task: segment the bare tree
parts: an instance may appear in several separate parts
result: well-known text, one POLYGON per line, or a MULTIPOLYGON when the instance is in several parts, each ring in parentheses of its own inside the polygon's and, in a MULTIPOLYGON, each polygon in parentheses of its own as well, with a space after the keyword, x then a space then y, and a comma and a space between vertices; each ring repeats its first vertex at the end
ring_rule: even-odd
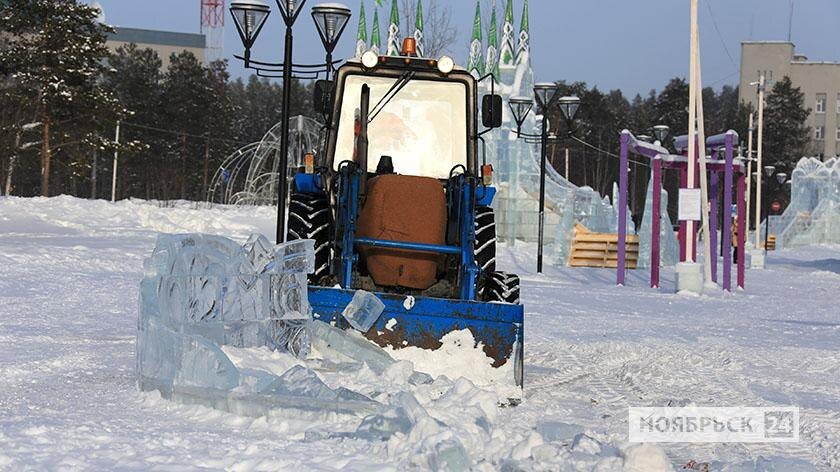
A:
MULTIPOLYGON (((446 0, 423 0, 423 17, 424 29, 423 36, 424 56, 435 58, 445 53, 453 54, 452 48, 458 37, 458 31, 452 20, 453 16, 451 8, 446 0)), ((401 36, 406 37, 414 34, 417 0, 402 0, 401 5, 404 24, 401 36)))

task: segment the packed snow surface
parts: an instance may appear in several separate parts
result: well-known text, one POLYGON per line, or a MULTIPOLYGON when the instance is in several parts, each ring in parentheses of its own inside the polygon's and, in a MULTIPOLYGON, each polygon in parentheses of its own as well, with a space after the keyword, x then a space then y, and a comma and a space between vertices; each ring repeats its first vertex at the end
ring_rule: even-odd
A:
MULTIPOLYGON (((392 353, 398 360, 379 371, 320 353, 318 376, 330 389, 350 389, 386 406, 371 422, 352 416, 299 414, 281 411, 257 418, 171 402, 137 389, 134 360, 142 261, 151 253, 158 232, 220 234, 244 243, 250 233, 274 234, 273 208, 205 208, 188 202, 166 205, 140 201, 108 202, 59 197, 47 199, 0 198, 0 470, 81 470, 392 470, 421 469, 479 470, 696 470, 747 471, 840 470, 840 247, 814 247, 770 253, 765 271, 748 271, 746 291, 727 294, 715 291, 696 298, 673 294, 673 272, 665 270, 662 291, 647 289, 646 272, 631 271, 626 287, 614 287, 614 271, 552 268, 543 276, 534 274, 534 246, 500 247, 499 268, 521 274, 526 311, 525 390, 521 405, 509 407, 507 389, 482 376, 480 365, 440 359, 408 350, 392 353), (689 405, 752 406, 793 405, 801 408, 801 441, 797 444, 688 444, 644 445, 627 443, 627 406, 689 405), (432 378, 414 375, 425 370, 432 378)), ((223 348, 238 368, 281 375, 299 372, 301 361, 268 348, 223 348)), ((454 333, 444 342, 462 355, 469 340, 464 333, 454 333)))

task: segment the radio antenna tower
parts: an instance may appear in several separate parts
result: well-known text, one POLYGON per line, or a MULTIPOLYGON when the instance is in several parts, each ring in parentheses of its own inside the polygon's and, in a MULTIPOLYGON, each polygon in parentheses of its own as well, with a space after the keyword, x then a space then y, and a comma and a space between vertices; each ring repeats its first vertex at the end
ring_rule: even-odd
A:
POLYGON ((201 0, 201 33, 205 35, 206 39, 206 59, 208 63, 222 59, 223 55, 224 39, 225 7, 225 0, 201 0))

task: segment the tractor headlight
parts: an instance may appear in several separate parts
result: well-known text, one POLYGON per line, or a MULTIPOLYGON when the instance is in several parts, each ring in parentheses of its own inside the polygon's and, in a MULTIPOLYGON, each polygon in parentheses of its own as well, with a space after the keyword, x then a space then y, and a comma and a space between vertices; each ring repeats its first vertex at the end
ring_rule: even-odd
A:
POLYGON ((361 61, 364 67, 370 69, 375 67, 378 63, 378 58, 377 54, 370 50, 368 50, 361 56, 361 61))
POLYGON ((443 56, 437 61, 437 66, 439 71, 444 74, 449 74, 454 70, 455 64, 454 60, 448 56, 443 56))

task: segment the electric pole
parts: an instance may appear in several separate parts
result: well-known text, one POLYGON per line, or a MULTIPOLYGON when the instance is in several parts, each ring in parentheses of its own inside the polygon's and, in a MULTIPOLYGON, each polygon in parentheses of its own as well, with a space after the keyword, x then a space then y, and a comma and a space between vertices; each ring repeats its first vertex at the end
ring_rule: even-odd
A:
POLYGON ((112 189, 111 202, 115 202, 116 198, 117 173, 118 165, 118 149, 120 138, 120 121, 117 121, 115 135, 115 145, 113 165, 112 184, 112 189))

